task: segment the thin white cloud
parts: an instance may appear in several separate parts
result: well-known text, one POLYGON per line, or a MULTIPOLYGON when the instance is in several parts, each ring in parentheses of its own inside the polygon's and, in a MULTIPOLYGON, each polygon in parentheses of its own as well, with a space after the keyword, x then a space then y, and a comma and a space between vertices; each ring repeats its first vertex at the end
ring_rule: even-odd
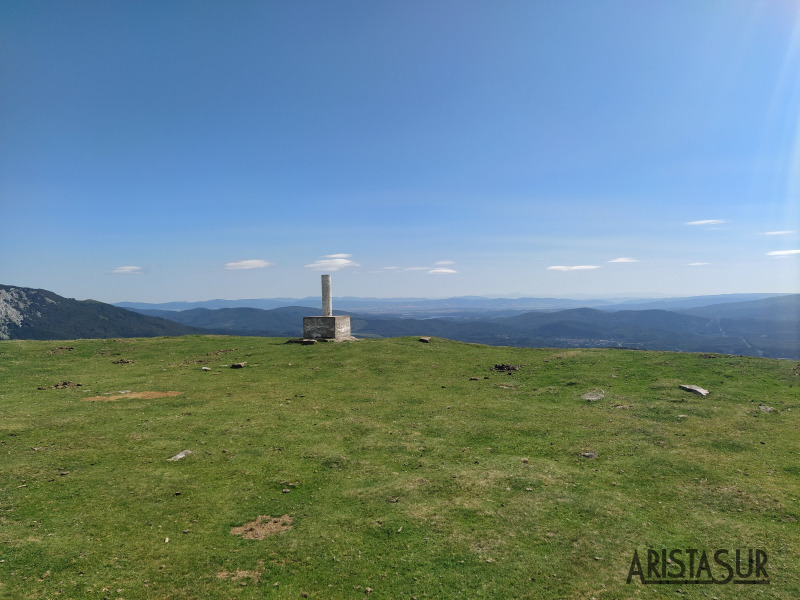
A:
POLYGON ((392 270, 404 272, 411 271, 418 271, 427 270, 431 268, 431 267, 418 266, 414 267, 389 266, 388 266, 381 268, 386 271, 392 270))
POLYGON ((708 220, 702 220, 686 222, 685 225, 695 226, 714 225, 721 224, 727 221, 723 219, 710 219, 708 220))
POLYGON ((688 266, 704 266, 709 265, 712 263, 704 262, 696 262, 692 263, 688 263, 687 267, 688 266))
POLYGON ((596 265, 585 265, 567 266, 557 265, 555 266, 548 266, 546 270, 568 271, 585 270, 591 270, 601 268, 596 265))
POLYGON ((459 272, 449 266, 454 265, 456 261, 448 260, 441 260, 433 263, 433 266, 410 266, 406 267, 392 266, 383 267, 383 271, 415 272, 413 271, 425 271, 429 274, 439 275, 448 274, 455 274, 459 272))
POLYGON ((230 270, 242 270, 264 268, 273 265, 269 261, 258 259, 252 259, 248 260, 245 260, 233 262, 229 262, 225 264, 225 269, 230 270))
POLYGON ((143 274, 143 268, 139 266, 123 266, 112 269, 111 273, 116 274, 143 274))
POLYGON ((325 255, 319 260, 304 266, 307 268, 325 271, 337 271, 349 267, 356 267, 361 265, 350 259, 351 254, 331 254, 329 255, 325 255))
POLYGON ((779 257, 783 257, 800 254, 800 249, 794 249, 790 250, 772 251, 767 253, 767 256, 779 257))
POLYGON ((450 268, 441 267, 431 269, 427 273, 437 275, 441 274, 455 274, 459 272, 455 270, 450 268))
POLYGON ((634 263, 641 262, 638 260, 633 258, 625 257, 619 257, 621 258, 616 258, 607 262, 611 263, 634 263))
POLYGON ((793 230, 782 230, 780 231, 768 231, 763 233, 763 235, 774 236, 785 235, 789 235, 795 233, 793 230))

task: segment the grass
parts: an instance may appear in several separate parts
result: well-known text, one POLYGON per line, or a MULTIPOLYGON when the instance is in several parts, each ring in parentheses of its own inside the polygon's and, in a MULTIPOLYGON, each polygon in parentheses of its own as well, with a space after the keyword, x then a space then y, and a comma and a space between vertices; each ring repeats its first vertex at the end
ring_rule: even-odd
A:
POLYGON ((560 350, 489 347, 435 339, 429 345, 407 338, 302 346, 281 339, 193 336, 173 338, 0 343, 0 597, 27 598, 580 598, 800 598, 800 479, 800 378, 795 363, 746 357, 616 350, 560 350), (644 556, 648 549, 765 549, 770 585, 645 585, 626 582, 634 550, 644 556), (261 515, 290 519, 287 530, 257 541, 230 533, 261 515), (704 398, 679 390, 680 383, 701 385, 712 393, 704 398), (175 397, 139 398, 118 392, 183 392, 175 397), (509 374, 490 370, 497 362, 523 365, 509 374), (83 385, 64 389, 36 389, 69 380, 83 385), (603 390, 603 400, 582 401, 582 393, 603 390), (187 448, 194 453, 178 462, 166 460, 187 448), (85 400, 122 394, 115 402, 85 400), (226 367, 247 360, 243 370, 226 367))

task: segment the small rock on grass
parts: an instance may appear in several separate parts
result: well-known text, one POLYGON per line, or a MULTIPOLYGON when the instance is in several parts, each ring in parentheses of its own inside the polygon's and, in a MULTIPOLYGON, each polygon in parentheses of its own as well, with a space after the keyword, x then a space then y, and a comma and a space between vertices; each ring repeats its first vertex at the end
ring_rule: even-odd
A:
POLYGON ((762 404, 761 405, 760 403, 759 408, 762 412, 768 413, 772 412, 776 412, 776 411, 773 407, 762 404))
POLYGON ((187 449, 183 451, 172 457, 166 460, 171 461, 177 461, 182 459, 192 454, 191 450, 187 449))
POLYGON ((699 386, 695 385, 689 385, 679 384, 679 388, 685 391, 687 391, 703 396, 709 395, 709 391, 699 386))
POLYGON ((246 360, 245 362, 241 362, 232 364, 230 367, 230 368, 235 369, 240 369, 245 367, 247 363, 246 360))
POLYGON ((598 453, 593 451, 584 451, 586 452, 582 452, 580 456, 584 458, 591 459, 597 458, 598 457, 598 453))

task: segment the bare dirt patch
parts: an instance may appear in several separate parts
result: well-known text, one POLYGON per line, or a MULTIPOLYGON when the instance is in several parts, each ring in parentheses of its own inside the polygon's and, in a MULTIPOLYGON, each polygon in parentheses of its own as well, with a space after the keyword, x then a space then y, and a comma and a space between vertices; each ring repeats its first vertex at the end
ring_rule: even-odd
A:
MULTIPOLYGON (((211 362, 207 359, 203 358, 198 358, 195 356, 188 358, 184 359, 180 364, 183 366, 194 364, 199 364, 211 362)), ((238 350, 235 348, 226 348, 206 353, 202 356, 210 357, 208 356, 219 356, 238 350)))
POLYGON ((505 364, 496 364, 490 369, 498 372, 512 372, 521 370, 521 365, 505 364))
POLYGON ((234 535, 240 535, 247 539, 261 540, 269 536, 284 532, 292 528, 293 518, 287 514, 277 518, 273 518, 268 515, 260 515, 253 521, 245 524, 239 527, 235 527, 231 529, 230 533, 234 535))
POLYGON ((65 389, 75 387, 79 387, 83 385, 77 382, 69 381, 63 381, 50 386, 40 386, 37 388, 38 390, 53 389, 65 389))
POLYGON ((51 354, 59 354, 66 351, 71 351, 75 349, 75 347, 73 346, 61 346, 63 347, 58 347, 51 350, 46 353, 51 354))
POLYGON ((134 392, 116 395, 96 396, 85 398, 82 401, 101 401, 105 402, 114 401, 122 399, 153 399, 183 395, 183 392, 177 391, 146 391, 144 392, 134 392))
POLYGON ((255 583, 259 583, 262 573, 262 572, 254 570, 237 570, 233 572, 221 571, 216 574, 216 577, 220 579, 229 579, 236 581, 248 578, 253 580, 255 583))
POLYGON ((206 353, 206 356, 217 356, 236 351, 238 349, 234 348, 227 348, 223 349, 206 353))

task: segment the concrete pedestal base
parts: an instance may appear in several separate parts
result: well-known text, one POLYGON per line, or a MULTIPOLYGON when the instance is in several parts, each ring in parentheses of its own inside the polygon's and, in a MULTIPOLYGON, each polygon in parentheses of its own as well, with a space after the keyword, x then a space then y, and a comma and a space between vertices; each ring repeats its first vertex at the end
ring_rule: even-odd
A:
POLYGON ((351 339, 350 315, 338 315, 336 316, 312 316, 303 318, 303 338, 310 339, 329 339, 334 340, 351 339))

